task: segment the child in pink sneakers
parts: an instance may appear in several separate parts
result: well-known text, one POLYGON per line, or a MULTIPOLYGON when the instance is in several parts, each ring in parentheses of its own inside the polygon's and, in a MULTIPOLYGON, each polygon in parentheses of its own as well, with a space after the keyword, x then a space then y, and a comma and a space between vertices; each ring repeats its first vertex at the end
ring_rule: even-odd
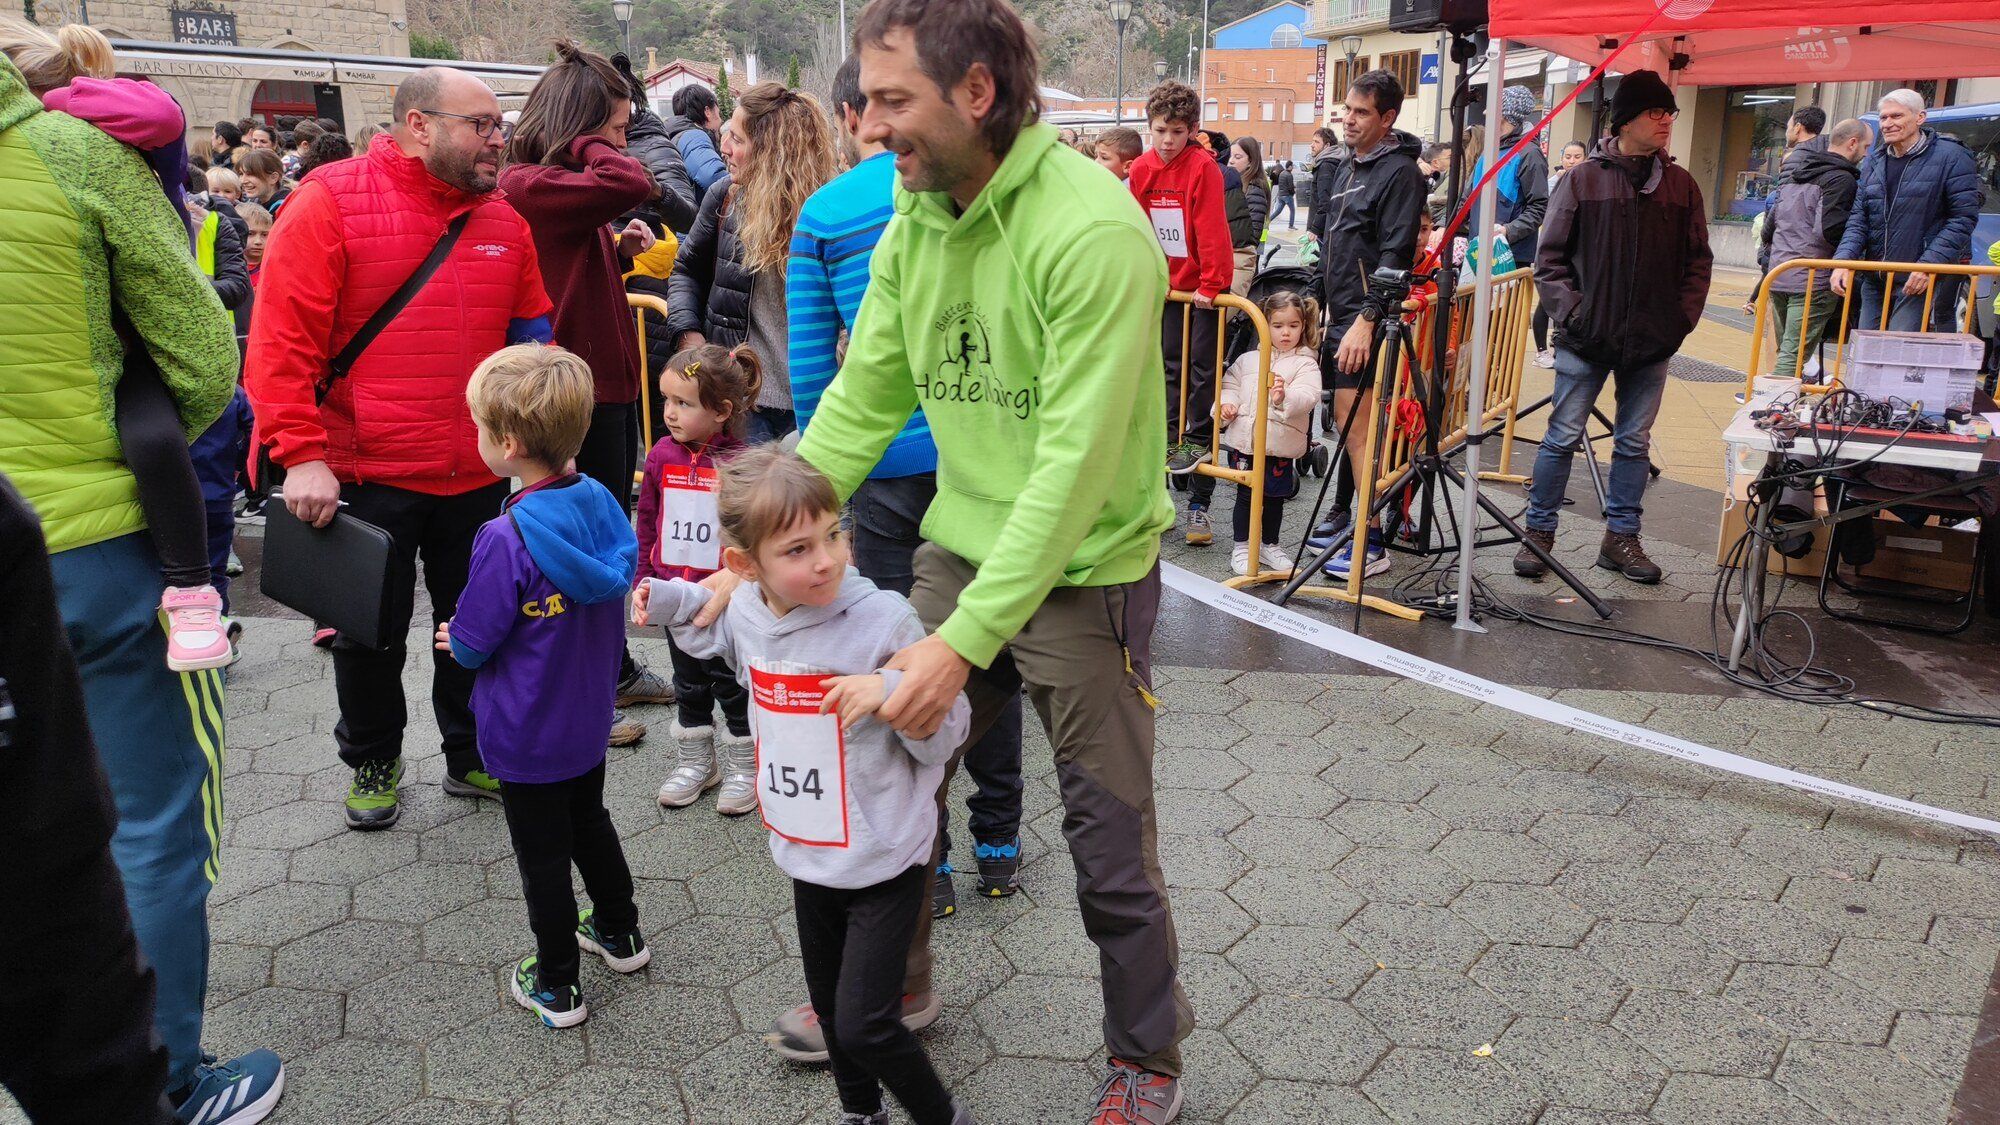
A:
MULTIPOLYGON (((167 663, 175 671, 194 671, 228 665, 233 655, 220 595, 212 581, 205 500, 189 451, 190 435, 153 362, 116 309, 113 317, 128 343, 123 371, 116 387, 116 424, 123 457, 138 483, 138 499, 160 558, 166 587, 160 604, 168 634, 167 663)), ((141 153, 159 177, 168 200, 185 221, 186 121, 178 104, 165 91, 149 83, 113 77, 109 43, 104 44, 101 63, 85 58, 87 72, 66 75, 67 83, 36 91, 46 107, 86 121, 141 153)), ((191 316, 212 310, 190 309, 191 316)), ((218 304, 213 315, 225 315, 218 304)))

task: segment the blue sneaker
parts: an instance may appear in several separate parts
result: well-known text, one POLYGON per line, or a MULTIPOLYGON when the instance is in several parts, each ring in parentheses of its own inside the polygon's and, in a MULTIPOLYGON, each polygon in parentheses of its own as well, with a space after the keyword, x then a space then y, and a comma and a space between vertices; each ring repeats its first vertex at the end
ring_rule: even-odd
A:
MULTIPOLYGON (((1363 577, 1368 578, 1387 572, 1391 566, 1386 550, 1381 544, 1374 542, 1372 534, 1366 548, 1363 577)), ((1323 571, 1329 577, 1345 580, 1349 577, 1352 561, 1352 546, 1351 542, 1325 564, 1323 571)))
POLYGON ((176 1109, 176 1119, 184 1125, 253 1125, 269 1116, 282 1096, 285 1077, 282 1061, 272 1050, 259 1049, 227 1062, 218 1062, 214 1055, 205 1054, 196 1069, 194 1081, 176 1109))
POLYGON ((1324 550, 1338 536, 1345 530, 1351 521, 1350 513, 1345 509, 1336 509, 1329 517, 1316 526, 1306 540, 1308 548, 1315 551, 1324 550))
POLYGON ((977 890, 980 895, 988 897, 1007 897, 1019 890, 1019 872, 1021 861, 1021 849, 1019 836, 1009 840, 997 843, 978 842, 975 850, 979 879, 977 890))
POLYGON ((517 965, 511 985, 512 996, 521 1006, 535 1012, 546 1026, 553 1029, 569 1028, 581 1023, 589 1016, 578 985, 547 986, 542 982, 537 956, 531 954, 517 965))
POLYGON ((932 917, 939 920, 956 914, 956 895, 952 879, 953 869, 948 860, 937 867, 933 883, 933 904, 932 917))

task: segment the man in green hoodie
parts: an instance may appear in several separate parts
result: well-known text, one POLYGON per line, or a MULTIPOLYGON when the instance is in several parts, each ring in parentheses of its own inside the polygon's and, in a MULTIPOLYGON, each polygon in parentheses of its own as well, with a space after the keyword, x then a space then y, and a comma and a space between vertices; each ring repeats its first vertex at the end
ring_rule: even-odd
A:
MULTIPOLYGON (((1004 0, 873 0, 856 30, 867 102, 860 138, 896 153, 896 214, 875 250, 872 277, 845 359, 798 450, 848 495, 857 487, 920 404, 939 447, 938 492, 925 521, 912 599, 930 634, 890 661, 904 676, 880 717, 914 737, 934 732, 961 689, 971 699, 975 740, 1024 682, 1053 745, 1085 928, 1101 952, 1109 1066, 1092 1120, 1159 1123, 1179 1110, 1180 1044, 1193 1018, 1177 978, 1178 950, 1155 838, 1150 640, 1159 599, 1158 538, 1175 520, 1164 486, 1165 427, 1158 317, 1167 290, 1165 264, 1148 223, 1123 185, 1038 122, 1037 56, 1024 25, 1004 0)), ((909 993, 929 992, 928 913, 913 948, 909 993)))

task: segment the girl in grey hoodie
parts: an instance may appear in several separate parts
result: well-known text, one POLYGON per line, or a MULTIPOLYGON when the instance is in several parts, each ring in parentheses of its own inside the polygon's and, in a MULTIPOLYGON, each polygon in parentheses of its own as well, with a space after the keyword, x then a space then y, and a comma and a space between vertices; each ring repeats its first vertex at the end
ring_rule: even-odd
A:
POLYGON ((885 667, 893 655, 926 635, 911 605, 852 570, 834 491, 824 476, 796 456, 768 445, 740 455, 722 467, 716 496, 726 567, 746 580, 711 627, 692 623, 711 593, 685 580, 648 579, 635 594, 635 622, 664 621, 678 647, 691 656, 726 658, 751 696, 759 806, 775 862, 792 880, 808 995, 823 1027, 847 1125, 887 1125, 880 1087, 887 1086, 917 1125, 970 1125, 972 1118, 945 1090, 915 1037, 900 1021, 904 965, 920 912, 936 829, 936 794, 952 754, 966 740, 971 710, 962 694, 931 738, 907 738, 874 716, 896 686, 901 673, 885 667))

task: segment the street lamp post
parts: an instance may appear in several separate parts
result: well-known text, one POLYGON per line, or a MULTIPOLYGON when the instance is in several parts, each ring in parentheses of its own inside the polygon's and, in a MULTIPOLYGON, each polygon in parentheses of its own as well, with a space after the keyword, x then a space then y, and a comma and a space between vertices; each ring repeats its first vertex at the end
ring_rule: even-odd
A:
MULTIPOLYGON (((1341 44, 1346 59, 1345 82, 1347 86, 1352 86, 1357 76, 1354 72, 1356 59, 1359 51, 1363 44, 1362 38, 1356 34, 1342 37, 1341 44)), ((1344 98, 1347 92, 1343 88, 1340 92, 1340 97, 1344 98)))
POLYGON ((1126 26, 1132 11, 1132 0, 1110 0, 1109 13, 1116 26, 1117 36, 1116 71, 1116 108, 1115 112, 1116 124, 1122 125, 1124 88, 1123 81, 1123 43, 1126 26))
POLYGON ((624 52, 628 59, 631 57, 630 30, 630 23, 633 11, 633 0, 612 0, 611 6, 614 17, 620 28, 624 52))

